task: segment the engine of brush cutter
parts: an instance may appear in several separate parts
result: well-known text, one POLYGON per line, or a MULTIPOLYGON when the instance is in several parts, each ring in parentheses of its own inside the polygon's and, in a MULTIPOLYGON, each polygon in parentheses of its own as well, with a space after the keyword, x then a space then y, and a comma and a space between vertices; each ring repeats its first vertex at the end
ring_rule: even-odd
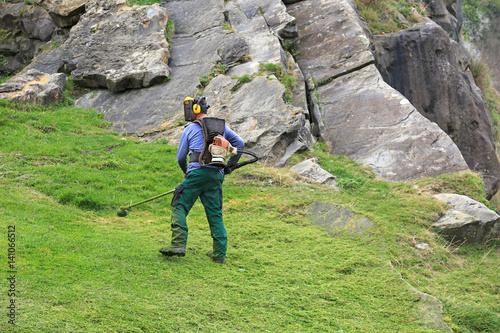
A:
POLYGON ((221 167, 225 167, 227 158, 238 153, 238 149, 232 146, 228 140, 221 136, 216 136, 213 141, 213 143, 209 145, 209 151, 212 156, 212 161, 208 165, 213 165, 221 167))

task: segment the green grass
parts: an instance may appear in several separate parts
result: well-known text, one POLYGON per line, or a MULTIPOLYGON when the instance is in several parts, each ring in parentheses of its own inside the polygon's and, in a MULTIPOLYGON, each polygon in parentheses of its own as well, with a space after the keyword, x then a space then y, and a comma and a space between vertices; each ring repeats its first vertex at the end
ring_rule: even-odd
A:
MULTIPOLYGON (((227 177, 224 186, 224 220, 230 238, 226 265, 213 264, 205 254, 211 247, 211 237, 202 206, 197 202, 188 218, 189 232, 188 254, 183 258, 164 258, 157 250, 167 245, 170 237, 170 196, 134 208, 126 218, 116 217, 117 207, 146 199, 174 188, 184 178, 175 161, 175 148, 161 142, 145 143, 132 138, 119 136, 107 130, 108 123, 95 111, 69 107, 41 107, 0 102, 0 225, 5 237, 0 237, 0 249, 7 250, 7 226, 16 225, 16 282, 17 326, 13 330, 4 315, 0 323, 0 331, 27 332, 396 332, 434 332, 418 323, 415 312, 415 297, 389 266, 389 262, 417 289, 432 294, 444 302, 445 319, 455 332, 496 332, 500 330, 498 292, 498 242, 454 247, 430 231, 430 225, 446 208, 427 193, 453 189, 480 199, 484 192, 477 175, 465 174, 425 180, 411 184, 385 182, 377 179, 372 171, 341 156, 329 156, 324 145, 317 145, 314 150, 293 156, 292 163, 316 156, 324 168, 336 174, 343 189, 339 194, 324 186, 305 184, 286 168, 276 169, 256 163, 237 170, 227 177), (331 238, 322 230, 309 224, 304 209, 316 200, 340 204, 371 219, 376 226, 366 238, 342 236, 331 238), (430 244, 432 252, 421 253, 414 245, 423 242, 430 244)), ((2 297, 2 307, 7 308, 7 297, 2 297)), ((1 291, 5 296, 8 285, 4 283, 1 291)), ((7 270, 6 257, 0 266, 7 270)))
POLYGON ((273 75, 284 85, 285 89, 285 98, 290 105, 292 101, 292 92, 297 86, 296 79, 293 75, 286 74, 285 70, 281 64, 267 63, 259 63, 259 72, 253 75, 233 76, 232 78, 239 81, 230 91, 234 93, 236 91, 244 84, 252 81, 255 76, 260 76, 264 75, 268 77, 273 75))
POLYGON ((373 34, 381 34, 394 32, 408 28, 414 23, 419 21, 422 16, 426 16, 426 5, 425 1, 415 0, 354 0, 358 8, 360 14, 365 20, 369 28, 373 34), (403 16, 407 22, 404 22, 399 15, 403 16))
POLYGON ((127 0, 127 3, 130 5, 152 5, 156 3, 162 4, 163 1, 159 0, 127 0))

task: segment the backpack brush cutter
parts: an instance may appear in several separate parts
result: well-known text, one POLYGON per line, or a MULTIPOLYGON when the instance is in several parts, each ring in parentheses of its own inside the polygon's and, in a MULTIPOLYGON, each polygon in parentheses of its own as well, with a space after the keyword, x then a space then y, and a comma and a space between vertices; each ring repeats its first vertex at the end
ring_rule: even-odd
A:
MULTIPOLYGON (((224 168, 226 174, 230 173, 234 170, 246 165, 256 162, 259 158, 252 152, 242 149, 238 149, 234 147, 222 136, 216 136, 213 141, 213 143, 209 146, 209 150, 212 155, 212 162, 206 165, 216 166, 220 168, 224 168), (246 161, 232 165, 226 165, 225 161, 228 157, 238 154, 244 154, 252 156, 253 158, 247 161, 246 161)), ((117 217, 126 217, 128 214, 127 210, 131 208, 162 197, 174 192, 174 189, 142 201, 126 206, 120 207, 117 213, 117 217)))

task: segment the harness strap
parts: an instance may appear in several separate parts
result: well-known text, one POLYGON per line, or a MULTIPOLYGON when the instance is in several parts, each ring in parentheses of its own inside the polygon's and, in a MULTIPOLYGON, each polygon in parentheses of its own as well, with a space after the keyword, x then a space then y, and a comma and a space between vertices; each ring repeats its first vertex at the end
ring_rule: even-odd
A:
POLYGON ((200 159, 201 152, 193 152, 190 156, 190 158, 189 163, 194 162, 199 162, 199 157, 200 159))

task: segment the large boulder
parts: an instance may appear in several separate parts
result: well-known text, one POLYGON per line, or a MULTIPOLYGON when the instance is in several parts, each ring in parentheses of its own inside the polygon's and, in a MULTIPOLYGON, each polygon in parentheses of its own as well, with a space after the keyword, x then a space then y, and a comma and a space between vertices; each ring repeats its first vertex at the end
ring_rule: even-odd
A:
POLYGON ((297 45, 297 57, 299 65, 303 72, 309 86, 312 90, 317 85, 323 84, 335 78, 356 70, 374 62, 374 58, 370 49, 370 31, 358 13, 354 3, 349 0, 334 1, 330 0, 314 0, 298 3, 288 7, 288 12, 296 18, 300 36, 297 45))
POLYGON ((23 29, 28 38, 33 39, 37 39, 41 41, 46 41, 50 40, 56 28, 56 26, 47 11, 38 6, 34 6, 29 9, 24 14, 21 19, 23 29))
POLYGON ((68 75, 72 76, 75 84, 83 87, 96 88, 106 88, 112 91, 122 91, 127 89, 148 87, 165 81, 170 76, 170 69, 167 64, 170 54, 165 36, 168 17, 165 9, 157 4, 150 6, 128 6, 124 0, 101 1, 90 7, 80 20, 71 30, 70 36, 63 46, 63 55, 60 70, 68 75))
POLYGON ((66 76, 63 74, 51 74, 51 75, 34 70, 30 70, 23 73, 18 74, 6 82, 0 85, 0 99, 16 102, 27 102, 35 104, 44 105, 53 104, 63 99, 63 91, 66 80, 66 76))
POLYGON ((450 39, 445 31, 431 20, 425 18, 421 23, 411 28, 396 33, 374 36, 373 40, 378 67, 385 81, 405 96, 421 114, 435 123, 450 136, 459 148, 470 168, 482 174, 490 198, 496 193, 500 184, 500 164, 496 155, 490 112, 467 67, 468 63, 459 45, 450 39))
POLYGON ((83 0, 44 0, 41 5, 46 9, 56 25, 61 28, 67 28, 71 27, 76 24, 79 20, 81 16, 85 11, 85 6, 87 1, 83 0))
POLYGON ((297 44, 297 61, 305 76, 309 90, 310 107, 314 133, 328 144, 331 153, 344 155, 372 168, 377 175, 385 179, 399 181, 435 176, 467 169, 467 165, 457 147, 445 132, 417 112, 406 98, 383 81, 381 76, 373 64, 374 59, 370 49, 370 35, 365 23, 359 16, 354 4, 350 1, 313 0, 294 4, 288 7, 290 14, 296 17, 296 22, 301 36, 297 44))
POLYGON ((285 6, 281 0, 255 0, 251 1, 245 0, 235 0, 235 6, 246 16, 247 20, 251 20, 255 19, 259 16, 263 18, 265 23, 274 34, 282 39, 292 39, 298 37, 298 31, 295 24, 295 18, 288 14, 285 6))
POLYGON ((451 207, 442 218, 432 226, 444 234, 450 241, 457 243, 469 242, 470 243, 484 243, 491 239, 495 239, 500 237, 500 216, 495 212, 491 210, 484 205, 466 196, 456 194, 444 193, 435 195, 435 198, 445 203, 451 207))

